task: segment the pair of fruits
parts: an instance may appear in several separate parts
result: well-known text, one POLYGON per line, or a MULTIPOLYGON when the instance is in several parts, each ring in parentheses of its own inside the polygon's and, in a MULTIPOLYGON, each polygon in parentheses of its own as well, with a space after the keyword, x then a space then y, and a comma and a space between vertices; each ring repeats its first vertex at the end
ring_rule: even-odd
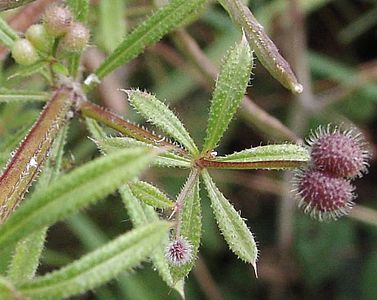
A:
POLYGON ((36 24, 29 27, 25 34, 25 38, 17 40, 12 47, 12 55, 16 62, 21 65, 30 65, 36 62, 42 57, 51 54, 53 46, 56 40, 59 39, 59 44, 62 50, 69 52, 80 52, 87 46, 90 36, 89 30, 82 24, 74 21, 71 12, 66 8, 56 6, 52 6, 45 11, 42 24, 36 24))
POLYGON ((347 214, 353 205, 354 193, 354 187, 351 183, 351 180, 362 175, 367 169, 369 155, 361 134, 355 134, 352 130, 342 131, 337 128, 328 128, 320 128, 311 138, 308 142, 310 147, 311 158, 311 162, 308 168, 299 171, 296 175, 295 183, 296 191, 299 197, 299 206, 304 208, 304 211, 312 216, 321 220, 335 219, 343 215, 347 214))

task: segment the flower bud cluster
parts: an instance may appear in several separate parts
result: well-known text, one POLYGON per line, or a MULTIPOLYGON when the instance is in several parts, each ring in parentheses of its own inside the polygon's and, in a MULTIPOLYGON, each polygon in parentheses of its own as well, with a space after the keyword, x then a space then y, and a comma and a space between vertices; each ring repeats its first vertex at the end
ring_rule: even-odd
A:
POLYGON ((296 174, 294 182, 295 188, 299 198, 299 207, 303 208, 305 212, 320 220, 325 220, 336 219, 341 216, 347 214, 353 206, 354 192, 354 186, 350 183, 354 178, 359 177, 367 171, 369 154, 366 149, 365 143, 360 133, 355 134, 355 130, 349 130, 343 131, 336 127, 331 127, 330 125, 325 128, 320 128, 312 134, 308 141, 310 149, 311 161, 308 168, 301 170, 296 174))
POLYGON ((60 45, 63 50, 69 52, 80 52, 87 46, 90 37, 90 33, 87 27, 80 23, 74 21, 72 14, 68 8, 53 5, 47 9, 44 15, 42 24, 36 24, 29 27, 25 34, 25 38, 17 40, 12 47, 12 55, 16 62, 21 65, 30 65, 38 61, 41 57, 48 55, 52 50, 55 39, 60 39, 60 45))

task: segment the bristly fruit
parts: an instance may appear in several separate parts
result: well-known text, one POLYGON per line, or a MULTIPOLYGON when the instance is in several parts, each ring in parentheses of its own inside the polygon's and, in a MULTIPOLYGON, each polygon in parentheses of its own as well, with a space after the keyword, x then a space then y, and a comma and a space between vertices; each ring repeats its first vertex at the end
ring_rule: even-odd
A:
POLYGON ((73 22, 69 29, 64 36, 62 42, 62 48, 67 51, 70 52, 81 52, 87 45, 89 41, 90 35, 89 29, 82 24, 77 22, 73 22))
POLYGON ((311 168, 305 170, 301 170, 296 174, 294 182, 295 190, 299 199, 299 207, 303 208, 305 213, 309 214, 314 218, 326 221, 339 218, 340 216, 348 214, 353 205, 354 193, 354 187, 350 182, 350 181, 341 177, 336 177, 318 170, 311 168))
POLYGON ((21 65, 30 65, 38 61, 39 57, 39 56, 36 50, 30 41, 26 39, 18 39, 14 44, 11 51, 12 55, 12 56, 17 63, 21 65))
POLYGON ((180 237, 170 242, 166 248, 165 252, 165 256, 169 263, 174 266, 181 266, 191 261, 193 257, 193 248, 191 244, 187 239, 183 237, 180 237))
POLYGON ((44 25, 46 29, 49 34, 55 37, 59 37, 63 35, 67 32, 71 25, 73 18, 69 9, 54 5, 47 9, 43 17, 44 25))
POLYGON ((365 143, 363 138, 360 133, 355 134, 355 130, 342 131, 336 127, 327 126, 326 128, 320 128, 309 138, 308 142, 311 147, 311 156, 313 167, 324 172, 331 174, 334 176, 351 178, 362 175, 367 170, 369 154, 365 149, 365 143))
POLYGON ((51 49, 53 44, 53 38, 47 32, 45 27, 41 24, 36 24, 31 26, 26 30, 25 36, 32 44, 35 48, 43 52, 44 52, 48 53, 51 49))

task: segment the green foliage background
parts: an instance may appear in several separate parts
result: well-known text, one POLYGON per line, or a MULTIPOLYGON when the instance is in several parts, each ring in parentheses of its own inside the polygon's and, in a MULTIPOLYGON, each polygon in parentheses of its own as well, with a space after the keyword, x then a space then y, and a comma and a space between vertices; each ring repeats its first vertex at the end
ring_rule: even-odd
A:
MULTIPOLYGON (((256 279, 252 267, 237 259, 227 248, 216 226, 205 191, 201 191, 202 195, 203 234, 197 266, 189 276, 186 287, 187 299, 238 299, 377 299, 377 226, 347 217, 333 223, 317 223, 297 209, 292 216, 293 230, 291 249, 282 258, 278 243, 282 225, 279 218, 279 208, 285 189, 289 188, 284 182, 285 177, 281 171, 221 171, 212 173, 226 196, 243 215, 256 237, 261 255, 258 265, 260 279, 256 279)), ((338 95, 338 91, 353 89, 341 96, 319 114, 308 117, 295 107, 296 103, 293 96, 268 74, 257 60, 249 94, 256 103, 286 124, 292 124, 294 119, 306 119, 307 125, 293 129, 302 137, 318 124, 350 120, 363 130, 375 149, 377 126, 376 106, 377 94, 376 76, 362 77, 366 70, 376 73, 377 46, 377 7, 374 1, 340 0, 300 0, 306 19, 307 57, 312 78, 311 82, 316 99, 338 95)), ((156 46, 149 47, 142 55, 117 71, 117 79, 121 88, 141 88, 153 93, 160 99, 165 99, 184 122, 195 140, 204 140, 210 94, 190 59, 181 48, 176 36, 167 36, 156 46)), ((130 216, 126 216, 118 194, 112 194, 107 199, 49 229, 47 243, 38 273, 43 274, 69 262, 131 228, 130 216)), ((93 34, 92 39, 104 53, 110 53, 132 27, 151 13, 151 1, 113 0, 114 6, 105 5, 108 1, 101 1, 90 9, 89 20, 93 34)), ((145 263, 124 275, 104 286, 76 298, 78 299, 179 299, 177 292, 169 290, 149 264, 145 263)), ((226 50, 240 39, 240 34, 220 5, 212 5, 203 12, 199 20, 187 25, 187 31, 193 36, 210 59, 219 66, 226 50)), ((259 1, 250 1, 249 6, 288 60, 293 62, 294 47, 289 41, 289 17, 286 12, 286 0, 259 1)), ((0 136, 14 136, 5 143, 0 142, 0 161, 4 165, 8 158, 9 149, 14 148, 30 126, 41 108, 40 104, 23 105, 18 102, 0 106, 0 136)), ((222 155, 254 146, 277 142, 250 125, 240 110, 238 116, 231 124, 218 153, 222 155)), ((78 166, 100 155, 94 143, 87 138, 88 134, 82 122, 77 121, 69 128, 67 149, 71 149, 64 157, 63 164, 65 171, 78 166)), ((179 191, 187 174, 184 170, 154 169, 145 173, 143 179, 156 185, 173 198, 179 191)), ((357 181, 357 203, 377 210, 377 193, 375 164, 373 159, 369 174, 357 181)), ((20 86, 38 89, 40 82, 36 76, 24 81, 20 79, 6 80, 13 67, 9 58, 2 63, 1 84, 9 88, 20 86)), ((123 113, 129 119, 140 121, 140 117, 123 103, 123 113)), ((104 101, 96 90, 90 94, 93 100, 104 101)))

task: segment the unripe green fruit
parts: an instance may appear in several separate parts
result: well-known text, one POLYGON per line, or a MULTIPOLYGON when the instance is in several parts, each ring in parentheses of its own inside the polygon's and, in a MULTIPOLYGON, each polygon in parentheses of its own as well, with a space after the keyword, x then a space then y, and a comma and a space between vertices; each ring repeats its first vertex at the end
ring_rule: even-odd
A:
POLYGON ((12 55, 14 59, 18 64, 23 65, 30 65, 36 62, 39 58, 39 56, 36 50, 29 40, 25 39, 20 39, 15 42, 12 48, 12 55))
POLYGON ((71 25, 72 21, 72 16, 71 12, 67 9, 62 7, 56 6, 50 6, 46 11, 43 18, 45 28, 48 33, 54 37, 59 37, 65 34, 71 25))
POLYGON ((71 26, 63 38, 62 43, 62 48, 67 51, 70 52, 81 52, 87 45, 89 40, 90 34, 88 28, 83 25, 83 24, 76 22, 71 25, 71 26))
POLYGON ((40 24, 35 24, 28 28, 28 29, 25 34, 26 38, 32 43, 35 48, 43 52, 48 52, 51 50, 53 43, 53 38, 47 32, 44 26, 40 24))

